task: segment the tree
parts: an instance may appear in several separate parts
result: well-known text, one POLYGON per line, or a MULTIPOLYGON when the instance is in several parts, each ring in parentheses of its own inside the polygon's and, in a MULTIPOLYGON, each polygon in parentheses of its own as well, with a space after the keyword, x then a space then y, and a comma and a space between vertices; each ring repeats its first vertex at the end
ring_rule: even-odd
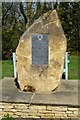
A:
POLYGON ((69 3, 71 2, 62 2, 64 3, 60 3, 58 7, 58 13, 63 27, 65 34, 67 38, 68 47, 68 51, 70 54, 77 53, 78 53, 79 50, 80 52, 80 48, 78 46, 80 42, 79 39, 79 25, 80 21, 79 17, 80 13, 79 15, 80 10, 79 6, 79 2, 75 2, 69 3))
POLYGON ((44 3, 36 2, 38 3, 32 2, 3 2, 2 5, 2 49, 3 47, 2 52, 2 59, 10 59, 12 55, 13 52, 15 52, 17 46, 21 35, 24 33, 25 29, 26 29, 33 23, 35 19, 37 19, 40 15, 49 10, 49 5, 46 4, 48 3, 44 3))
POLYGON ((50 10, 56 9, 58 13, 60 19, 66 36, 67 38, 68 47, 68 51, 70 54, 77 53, 80 49, 78 46, 79 42, 80 44, 79 37, 79 31, 80 27, 79 25, 80 21, 79 17, 80 9, 79 4, 80 2, 72 2, 74 3, 66 2, 59 3, 51 2, 3 2, 2 5, 2 47, 3 47, 2 51, 2 55, 3 59, 10 59, 12 55, 13 54, 11 53, 15 51, 19 41, 20 37, 29 26, 33 24, 34 20, 38 19, 39 17, 45 13, 50 10))
POLYGON ((16 10, 17 12, 17 7, 16 6, 18 5, 12 2, 13 3, 8 3, 4 2, 6 3, 2 3, 2 49, 3 47, 2 51, 2 55, 3 59, 7 59, 11 57, 13 50, 14 52, 17 45, 19 37, 17 32, 15 31, 18 31, 18 27, 17 16, 18 16, 16 10))

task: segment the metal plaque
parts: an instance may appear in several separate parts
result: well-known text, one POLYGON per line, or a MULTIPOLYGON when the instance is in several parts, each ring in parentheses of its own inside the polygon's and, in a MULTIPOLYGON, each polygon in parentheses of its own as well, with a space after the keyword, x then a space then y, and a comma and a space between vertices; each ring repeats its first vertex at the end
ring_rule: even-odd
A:
POLYGON ((35 65, 47 65, 48 63, 48 35, 44 34, 36 34, 32 35, 32 64, 35 65))

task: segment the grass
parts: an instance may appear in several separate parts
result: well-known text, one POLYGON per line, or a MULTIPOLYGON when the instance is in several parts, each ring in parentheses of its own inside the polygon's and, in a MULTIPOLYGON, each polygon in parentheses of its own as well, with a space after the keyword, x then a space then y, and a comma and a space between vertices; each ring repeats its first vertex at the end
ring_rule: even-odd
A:
MULTIPOLYGON (((80 58, 80 56, 69 56, 69 62, 70 60, 69 67, 69 79, 70 79, 74 80, 72 79, 76 80, 74 79, 78 80, 78 74, 79 76, 78 71, 78 62, 80 58)), ((8 60, 3 60, 2 63, 2 78, 5 77, 13 77, 13 65, 12 61, 8 60)), ((1 61, 0 60, 0 62, 1 62, 1 61)))
POLYGON ((79 77, 78 74, 79 76, 79 70, 78 72, 79 65, 78 67, 80 56, 69 56, 70 63, 69 64, 69 77, 68 75, 69 79, 75 79, 73 80, 77 79, 78 81, 79 77))
POLYGON ((2 63, 2 78, 5 77, 13 77, 13 62, 10 60, 3 60, 2 63))

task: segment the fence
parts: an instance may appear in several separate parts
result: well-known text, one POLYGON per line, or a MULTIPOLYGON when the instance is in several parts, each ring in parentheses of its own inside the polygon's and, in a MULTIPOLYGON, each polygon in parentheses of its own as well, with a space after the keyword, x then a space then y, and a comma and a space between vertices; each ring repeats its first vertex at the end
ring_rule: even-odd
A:
MULTIPOLYGON (((65 61, 63 73, 65 74, 65 80, 68 80, 68 62, 69 64, 68 56, 68 52, 66 52, 65 57, 65 61)), ((14 78, 17 78, 17 74, 16 65, 16 53, 13 53, 13 60, 14 72, 14 78)))

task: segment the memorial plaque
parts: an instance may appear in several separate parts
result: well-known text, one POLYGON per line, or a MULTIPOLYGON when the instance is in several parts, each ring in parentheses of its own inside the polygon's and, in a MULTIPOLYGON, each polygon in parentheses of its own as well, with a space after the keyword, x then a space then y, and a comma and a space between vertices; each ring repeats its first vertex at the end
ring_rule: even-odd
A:
POLYGON ((36 34, 32 35, 32 64, 35 65, 47 65, 48 63, 48 35, 44 34, 36 34))

